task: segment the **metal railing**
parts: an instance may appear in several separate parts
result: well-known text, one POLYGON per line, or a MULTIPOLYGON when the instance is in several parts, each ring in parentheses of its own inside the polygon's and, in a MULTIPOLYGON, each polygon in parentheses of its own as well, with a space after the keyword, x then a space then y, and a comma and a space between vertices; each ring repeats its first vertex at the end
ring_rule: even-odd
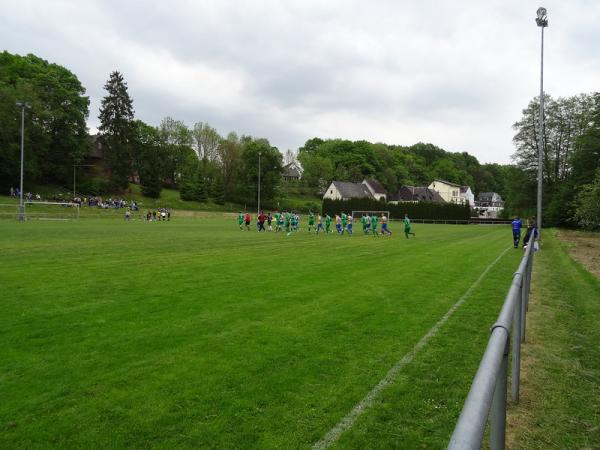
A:
POLYGON ((512 401, 515 405, 519 400, 520 374, 520 347, 525 338, 526 318, 529 297, 534 250, 537 244, 532 236, 517 271, 513 274, 513 280, 497 320, 492 327, 488 344, 447 448, 452 450, 463 449, 480 449, 482 442, 488 417, 490 421, 490 449, 496 450, 505 448, 505 443, 508 373, 508 361, 510 340, 512 336, 512 359, 511 392, 512 401))
MULTIPOLYGON (((411 218, 411 223, 428 224, 441 224, 464 225, 502 225, 511 224, 513 220, 493 219, 482 219, 472 218, 468 220, 450 219, 429 219, 411 218)), ((393 222, 402 222, 403 218, 393 219, 389 219, 393 222)))

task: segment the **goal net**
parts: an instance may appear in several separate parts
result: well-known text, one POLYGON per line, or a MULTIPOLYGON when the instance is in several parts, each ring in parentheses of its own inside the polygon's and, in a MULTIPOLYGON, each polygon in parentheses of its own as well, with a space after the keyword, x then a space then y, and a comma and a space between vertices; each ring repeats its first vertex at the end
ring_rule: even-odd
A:
POLYGON ((362 211, 358 210, 360 211, 352 211, 352 217, 353 217, 355 221, 360 220, 360 219, 363 215, 365 216, 369 215, 370 216, 375 215, 379 218, 381 218, 382 214, 386 216, 389 220, 390 219, 390 215, 389 211, 362 211))
POLYGON ((74 220, 79 219, 79 204, 68 202, 42 202, 28 201, 24 203, 24 210, 25 220, 74 220))

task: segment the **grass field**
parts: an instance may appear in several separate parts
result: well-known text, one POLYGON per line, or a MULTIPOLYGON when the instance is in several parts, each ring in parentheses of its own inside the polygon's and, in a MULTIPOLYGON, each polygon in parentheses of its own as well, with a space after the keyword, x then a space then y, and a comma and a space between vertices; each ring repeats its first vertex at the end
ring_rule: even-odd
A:
POLYGON ((516 408, 509 410, 509 448, 520 449, 600 449, 600 280, 589 272, 600 274, 600 233, 548 230, 545 234, 542 252, 537 255, 534 267, 534 283, 530 306, 527 342, 523 347, 521 402, 516 408), (570 254, 580 261, 581 265, 571 258, 570 254))
MULTIPOLYGON (((0 221, 0 284, 1 288, 0 343, 0 448, 310 448, 327 434, 401 360, 512 243, 509 227, 415 225, 416 239, 406 240, 395 223, 393 238, 296 234, 291 236, 239 231, 233 220, 195 218, 153 223, 90 219, 70 222, 28 222, 0 221)), ((447 443, 487 341, 488 329, 497 315, 522 252, 511 249, 503 255, 439 331, 332 447, 342 448, 443 448, 447 443)))

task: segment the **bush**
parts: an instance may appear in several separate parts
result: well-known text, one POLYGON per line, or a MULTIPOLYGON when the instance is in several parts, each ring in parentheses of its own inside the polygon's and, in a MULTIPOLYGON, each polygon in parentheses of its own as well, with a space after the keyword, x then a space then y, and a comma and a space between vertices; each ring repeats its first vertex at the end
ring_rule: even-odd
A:
POLYGON ((89 195, 100 196, 112 193, 110 181, 98 178, 91 178, 78 181, 76 188, 79 195, 89 195))

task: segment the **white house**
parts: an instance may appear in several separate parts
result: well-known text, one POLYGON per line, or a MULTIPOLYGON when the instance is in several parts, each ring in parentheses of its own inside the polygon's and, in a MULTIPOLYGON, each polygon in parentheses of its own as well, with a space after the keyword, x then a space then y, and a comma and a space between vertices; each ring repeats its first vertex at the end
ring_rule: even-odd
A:
POLYGON ((461 186, 460 191, 460 196, 463 200, 463 203, 468 203, 472 209, 475 205, 475 198, 474 194, 469 186, 461 186))
POLYGON ((463 204, 467 201, 460 196, 461 185, 442 180, 435 180, 427 187, 436 191, 446 202, 463 204))
POLYGON ((373 196, 365 184, 361 183, 334 181, 329 185, 323 196, 323 199, 341 200, 347 200, 353 198, 373 198, 373 196))
POLYGON ((295 161, 288 164, 283 167, 283 172, 282 176, 284 180, 289 181, 297 181, 301 179, 303 171, 302 165, 295 161))
POLYGON ((387 198, 387 193, 385 189, 378 181, 374 180, 368 180, 366 179, 361 183, 366 186, 370 193, 371 193, 372 197, 379 201, 379 200, 383 199, 385 201, 387 198))
POLYGON ((479 210, 479 215, 486 217, 494 218, 498 217, 499 213, 504 209, 504 203, 500 195, 494 192, 484 192, 479 194, 475 203, 475 207, 479 210))

